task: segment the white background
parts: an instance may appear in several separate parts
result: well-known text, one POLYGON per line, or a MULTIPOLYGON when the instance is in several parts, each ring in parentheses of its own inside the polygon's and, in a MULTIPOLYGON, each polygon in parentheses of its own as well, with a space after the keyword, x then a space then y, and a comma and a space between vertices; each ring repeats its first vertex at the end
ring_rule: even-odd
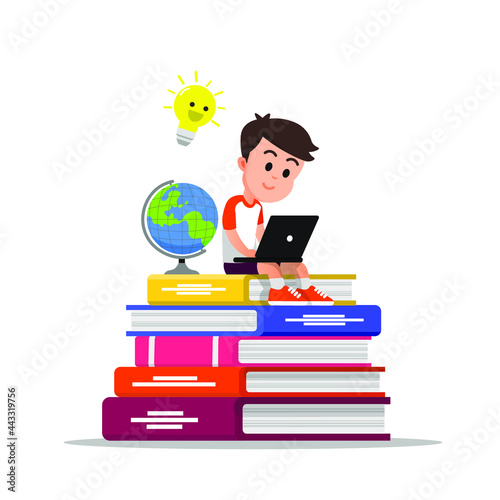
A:
MULTIPOLYGON (((463 499, 498 490, 499 423, 493 425, 492 414, 499 418, 498 363, 498 266, 500 59, 499 5, 492 0, 456 1, 322 1, 209 0, 201 1, 69 1, 47 20, 38 2, 32 0, 3 3, 1 18, 1 106, 0 261, 3 391, 10 384, 18 385, 19 498, 83 498, 81 480, 93 483, 87 498, 263 499, 342 498, 406 499, 411 498, 463 499), (280 448, 259 450, 118 449, 66 445, 63 441, 100 437, 101 400, 113 394, 113 369, 133 364, 133 340, 125 337, 126 303, 146 303, 146 276, 171 268, 174 263, 155 251, 143 237, 139 221, 142 204, 152 188, 169 179, 200 185, 212 193, 221 212, 227 198, 241 192, 240 176, 235 170, 240 130, 256 113, 290 118, 304 125, 319 148, 315 161, 305 166, 289 199, 264 207, 266 216, 278 213, 318 213, 321 219, 306 255, 312 271, 358 274, 354 294, 359 303, 381 305, 384 331, 371 345, 371 358, 387 365, 383 388, 393 399, 387 414, 387 428, 394 437, 439 440, 441 445, 402 448, 301 450, 289 465, 280 463, 280 448), (176 123, 169 89, 180 90, 179 73, 187 83, 194 83, 194 69, 213 91, 223 90, 215 118, 222 126, 205 125, 187 149, 175 143, 176 123), (439 127, 447 137, 391 190, 386 173, 398 174, 399 156, 409 158, 418 140, 428 140, 439 127), (53 168, 105 118, 113 127, 77 166, 58 177, 53 168), (82 313, 89 297, 110 297, 105 291, 114 272, 127 274, 126 286, 92 318, 82 313), (82 330, 55 354, 50 336, 63 331, 72 322, 82 330), (119 458, 109 477, 96 476, 93 463, 119 458), (138 89, 149 70, 157 68, 159 84, 147 91, 138 89), (497 82, 488 95, 480 88, 481 102, 473 97, 481 79, 497 82), (119 104, 125 93, 139 98, 132 106, 119 104), (437 472, 446 461, 453 472, 444 478, 437 472), (465 102, 468 117, 452 119, 465 102), (28 376, 19 373, 34 362, 37 368, 28 376), (422 321, 422 308, 435 311, 422 321), (263 469, 270 480, 255 480, 263 469), (356 49, 347 57, 347 43, 356 49)), ((222 273, 220 229, 206 254, 189 263, 202 273, 222 273)))

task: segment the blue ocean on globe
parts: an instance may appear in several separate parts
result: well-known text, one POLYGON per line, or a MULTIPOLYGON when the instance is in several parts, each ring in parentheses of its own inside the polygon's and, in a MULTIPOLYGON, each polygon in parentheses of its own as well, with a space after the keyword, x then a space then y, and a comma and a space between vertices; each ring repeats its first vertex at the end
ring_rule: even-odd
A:
POLYGON ((216 205, 208 193, 201 188, 192 184, 184 183, 175 183, 162 188, 153 196, 147 207, 147 228, 151 237, 159 247, 168 252, 180 257, 198 252, 204 248, 212 239, 215 234, 218 224, 218 214, 216 205))

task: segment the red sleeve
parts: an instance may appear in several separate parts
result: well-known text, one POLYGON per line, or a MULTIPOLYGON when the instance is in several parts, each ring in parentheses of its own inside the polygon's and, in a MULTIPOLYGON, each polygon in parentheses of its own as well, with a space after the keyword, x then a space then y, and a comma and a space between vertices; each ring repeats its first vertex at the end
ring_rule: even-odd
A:
POLYGON ((223 212, 222 221, 223 228, 226 230, 232 230, 236 229, 236 206, 241 200, 242 196, 236 196, 229 199, 226 204, 223 212))
POLYGON ((258 219, 258 225, 263 224, 264 222, 263 213, 263 209, 261 203, 257 201, 260 207, 260 211, 258 219))

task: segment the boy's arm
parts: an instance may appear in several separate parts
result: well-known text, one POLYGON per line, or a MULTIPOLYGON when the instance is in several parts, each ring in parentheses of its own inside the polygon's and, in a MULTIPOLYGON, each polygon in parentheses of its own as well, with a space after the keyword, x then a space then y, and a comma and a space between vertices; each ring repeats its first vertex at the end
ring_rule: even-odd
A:
MULTIPOLYGON (((247 257, 255 257, 256 251, 247 247, 242 241, 239 236, 236 229, 231 230, 226 230, 226 234, 229 240, 232 245, 238 252, 247 257)), ((259 231, 257 229, 257 236, 259 231)))

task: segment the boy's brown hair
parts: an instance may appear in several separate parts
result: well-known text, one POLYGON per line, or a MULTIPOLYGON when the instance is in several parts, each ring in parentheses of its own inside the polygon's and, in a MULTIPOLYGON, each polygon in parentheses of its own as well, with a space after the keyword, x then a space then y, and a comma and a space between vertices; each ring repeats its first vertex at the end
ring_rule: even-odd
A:
POLYGON ((306 130, 298 124, 289 120, 276 118, 272 119, 269 114, 262 117, 255 113, 256 119, 246 124, 241 133, 241 154, 247 161, 251 151, 257 146, 262 138, 266 139, 274 145, 291 155, 305 161, 311 161, 315 158, 309 153, 319 149, 312 142, 310 137, 306 130))

